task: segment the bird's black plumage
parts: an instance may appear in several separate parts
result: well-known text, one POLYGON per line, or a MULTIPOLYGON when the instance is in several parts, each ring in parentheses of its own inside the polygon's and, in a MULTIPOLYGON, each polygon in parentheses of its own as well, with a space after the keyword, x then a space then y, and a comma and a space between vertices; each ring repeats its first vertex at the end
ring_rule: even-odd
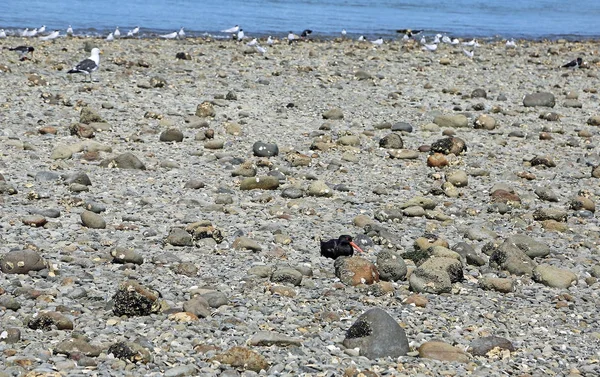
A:
POLYGON ((564 68, 577 68, 581 66, 583 62, 582 58, 580 57, 577 58, 577 59, 570 61, 572 62, 567 63, 562 66, 564 68))
POLYGON ((304 38, 308 37, 313 31, 309 29, 305 29, 301 34, 301 37, 304 38))
POLYGON ((418 34, 422 32, 424 30, 418 30, 404 29, 400 29, 395 31, 398 33, 399 33, 407 35, 409 37, 411 37, 418 34))
POLYGON ((321 251, 321 255, 328 258, 335 259, 341 256, 352 256, 354 253, 354 248, 361 252, 363 251, 352 241, 352 237, 348 235, 342 235, 337 239, 332 239, 328 241, 320 241, 321 251))
POLYGON ((80 62, 72 69, 67 73, 74 73, 87 72, 88 74, 92 72, 98 68, 98 65, 93 60, 89 59, 85 59, 80 62))
POLYGON ((27 53, 32 53, 33 55, 34 49, 35 51, 34 47, 28 46, 16 46, 18 47, 10 48, 9 49, 10 51, 14 51, 18 53, 19 53, 19 57, 21 61, 22 61, 28 58, 26 56, 27 53))

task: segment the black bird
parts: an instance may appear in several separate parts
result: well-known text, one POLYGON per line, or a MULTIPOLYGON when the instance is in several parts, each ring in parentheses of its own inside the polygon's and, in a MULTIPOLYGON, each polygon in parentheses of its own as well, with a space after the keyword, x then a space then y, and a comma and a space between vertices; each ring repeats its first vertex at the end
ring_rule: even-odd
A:
POLYGON ((26 59, 27 59, 26 54, 29 53, 33 54, 33 53, 35 49, 33 47, 29 46, 16 46, 18 47, 10 48, 9 49, 10 51, 14 51, 20 54, 20 60, 22 61, 26 59))
POLYGON ((422 32, 424 30, 418 30, 404 29, 400 29, 395 31, 398 33, 399 33, 407 35, 409 37, 411 37, 418 34, 422 32))
POLYGON ((352 256, 354 253, 354 248, 360 252, 364 252, 361 248, 352 241, 352 237, 348 235, 342 235, 337 239, 332 239, 326 242, 320 241, 321 249, 321 255, 325 257, 335 259, 341 256, 352 256))
POLYGON ((305 29, 301 34, 302 39, 303 38, 307 38, 310 34, 312 34, 313 31, 309 29, 305 29))
POLYGON ((578 57, 577 59, 570 61, 572 62, 567 63, 562 66, 564 68, 578 68, 582 66, 583 61, 581 57, 578 57))

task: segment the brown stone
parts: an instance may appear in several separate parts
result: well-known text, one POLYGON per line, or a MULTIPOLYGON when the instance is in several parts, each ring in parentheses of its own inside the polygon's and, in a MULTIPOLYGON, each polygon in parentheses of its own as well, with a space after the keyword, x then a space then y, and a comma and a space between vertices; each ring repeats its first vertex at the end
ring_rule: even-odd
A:
POLYGON ((342 258, 337 258, 334 264, 335 274, 344 284, 354 286, 361 284, 372 284, 375 282, 379 281, 379 274, 374 264, 365 258, 359 257, 340 257, 342 258))
POLYGON ((419 357, 443 361, 448 361, 453 362, 453 361, 465 363, 469 361, 469 356, 459 349, 451 345, 444 342, 438 341, 430 341, 421 345, 418 350, 419 353, 419 357))
POLYGON ((414 305, 418 307, 426 307, 428 303, 428 299, 425 297, 421 295, 417 294, 412 294, 412 295, 406 298, 403 302, 404 304, 409 305, 414 305))
POLYGON ((435 154, 429 156, 427 159, 427 165, 430 167, 440 167, 447 166, 449 162, 445 155, 441 153, 433 153, 435 154))

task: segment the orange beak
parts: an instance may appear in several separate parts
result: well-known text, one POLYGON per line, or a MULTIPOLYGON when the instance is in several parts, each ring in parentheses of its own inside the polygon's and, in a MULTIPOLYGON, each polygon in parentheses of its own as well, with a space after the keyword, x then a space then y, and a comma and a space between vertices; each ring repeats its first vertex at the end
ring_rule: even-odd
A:
POLYGON ((358 245, 353 242, 348 243, 355 249, 359 251, 359 252, 363 252, 363 251, 358 245))

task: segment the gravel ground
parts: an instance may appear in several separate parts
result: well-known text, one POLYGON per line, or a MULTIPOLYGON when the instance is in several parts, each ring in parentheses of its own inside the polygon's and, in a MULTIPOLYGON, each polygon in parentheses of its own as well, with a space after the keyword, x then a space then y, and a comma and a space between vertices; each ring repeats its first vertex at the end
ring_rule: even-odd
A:
MULTIPOLYGON (((519 41, 514 49, 499 43, 482 44, 469 59, 458 46, 441 45, 434 53, 396 40, 380 46, 343 40, 276 44, 264 54, 233 41, 61 39, 47 42, 11 38, 0 41, 3 46, 34 45, 35 55, 21 63, 15 53, 2 49, 0 59, 0 254, 34 252, 44 260, 27 260, 24 273, 0 272, 0 376, 108 375, 293 376, 417 375, 538 376, 594 376, 600 373, 599 321, 600 229, 594 205, 600 195, 599 147, 598 49, 596 43, 519 41), (318 239, 336 238, 341 234, 371 237, 363 256, 373 263, 385 248, 400 254, 415 250, 415 239, 434 236, 451 246, 467 242, 484 264, 462 263, 464 277, 444 293, 417 292, 407 277, 386 285, 383 293, 366 285, 344 285, 335 274, 332 260, 320 256, 318 239), (361 313, 375 307, 383 309, 403 327, 411 349, 406 357, 369 359, 342 345, 347 330, 361 313), (489 262, 491 245, 521 234, 549 247, 549 255, 534 258, 536 264, 555 267, 554 277, 570 272, 575 277, 563 286, 530 273, 520 274, 489 262), (146 316, 115 314, 119 284, 132 279, 161 296, 146 316), (419 356, 419 345, 438 339, 469 353, 468 362, 441 361, 419 356), (83 47, 102 49, 100 68, 91 84, 84 75, 66 75, 66 71, 89 54, 83 47), (448 165, 433 167, 431 145, 448 136, 460 137, 467 147, 462 153, 436 156, 448 165), (468 350, 473 340, 490 335, 507 338, 515 350, 494 350, 478 357, 468 350), (245 177, 237 175, 243 166, 260 177, 278 177, 270 189, 241 190, 245 177), (220 358, 236 345, 259 360, 259 367, 237 366, 220 358), (482 277, 510 278, 513 286, 509 293, 481 288, 482 277), (301 282, 275 282, 272 271, 286 267, 302 272, 301 282), (250 340, 264 331, 286 337, 275 345, 256 345, 250 340), (255 142, 277 144, 278 155, 262 157, 253 155, 255 142), (131 152, 145 168, 125 169, 113 158, 131 152), (213 236, 192 238, 184 229, 202 220, 213 236), (33 325, 47 312, 60 313, 68 324, 33 325), (540 92, 552 93, 540 103, 553 106, 524 106, 524 96, 540 92), (420 196, 435 203, 434 211, 405 204, 420 196), (400 148, 380 147, 389 134, 401 135, 400 148), (586 63, 581 69, 558 68, 580 55, 586 63), (500 187, 517 198, 495 201, 493 193, 500 187), (139 348, 120 357, 115 344, 139 348), (73 338, 86 344, 74 350, 64 344, 73 338), (423 305, 407 305, 406 298, 426 298, 423 305), (198 294, 206 298, 208 307, 191 299, 198 294), (372 232, 387 231, 386 242, 372 232), (175 59, 181 51, 191 59, 175 59)), ((409 276, 419 265, 405 257, 409 276)))

